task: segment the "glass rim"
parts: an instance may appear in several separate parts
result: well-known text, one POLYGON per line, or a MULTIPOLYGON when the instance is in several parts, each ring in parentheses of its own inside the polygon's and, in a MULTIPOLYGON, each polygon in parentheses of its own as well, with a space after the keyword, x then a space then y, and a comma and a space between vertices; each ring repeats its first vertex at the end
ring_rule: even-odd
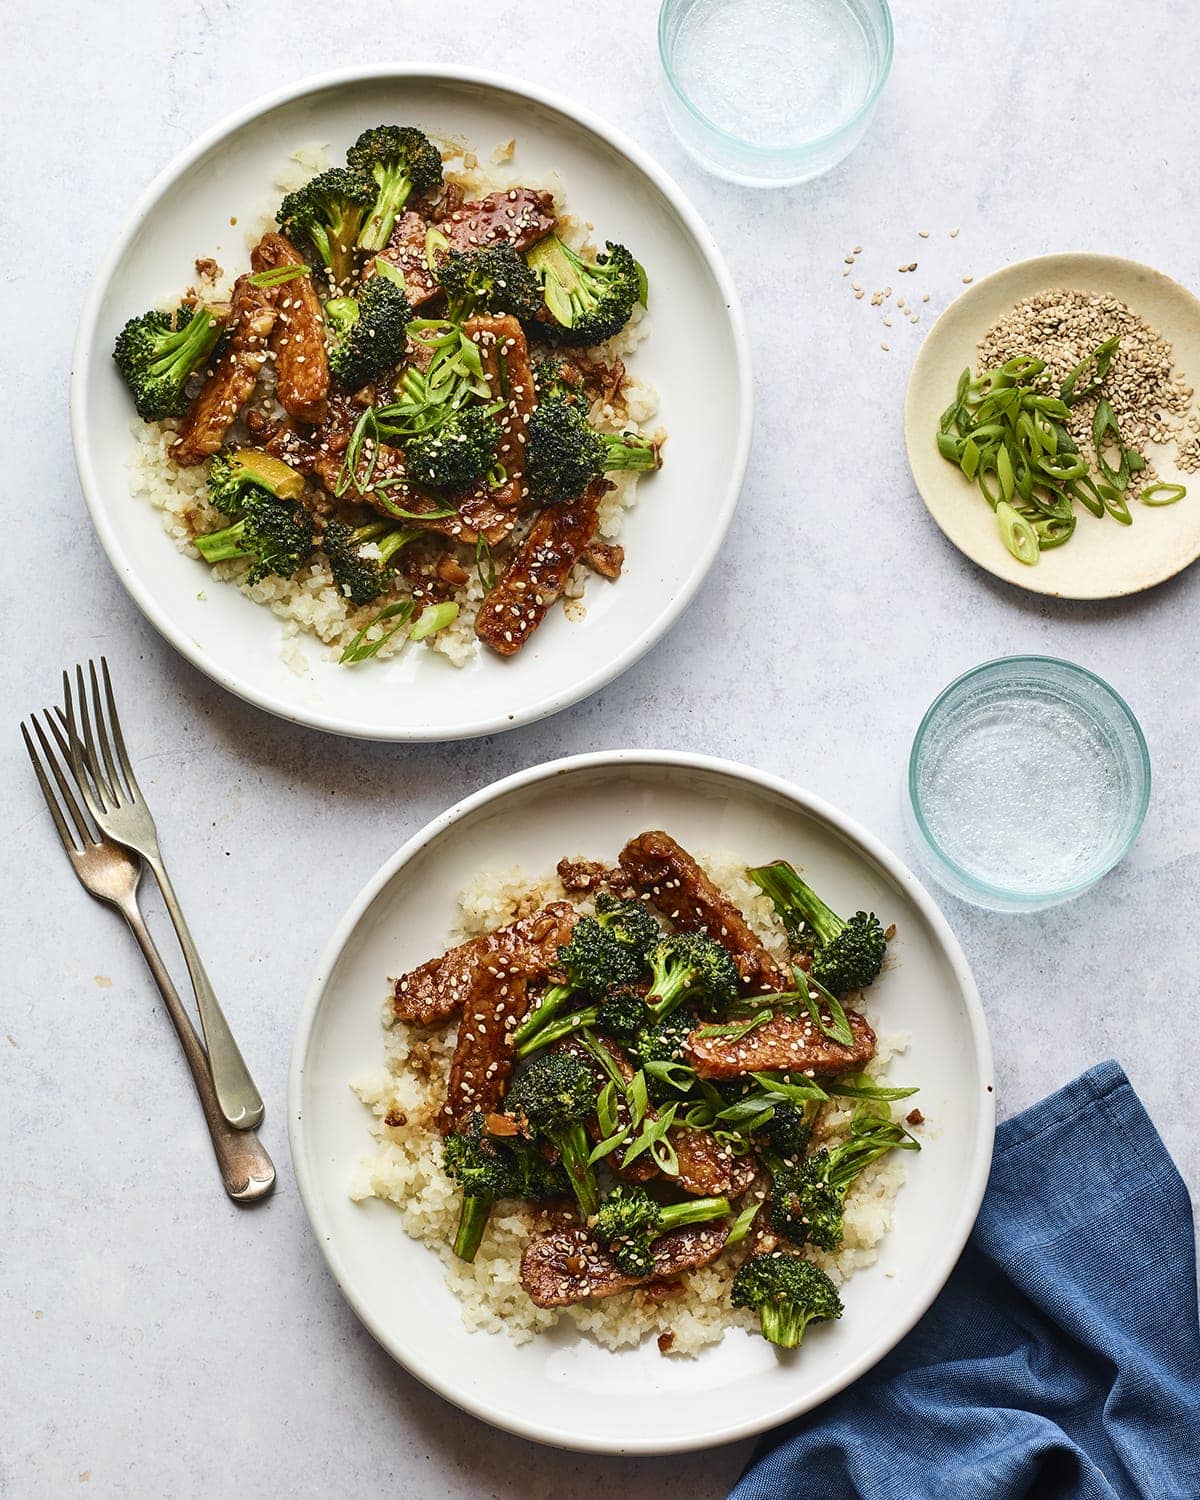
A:
POLYGON ((662 0, 657 23, 657 40, 661 67, 675 97, 703 128, 722 140, 761 159, 792 158, 832 143, 856 127, 873 108, 890 74, 894 51, 894 26, 888 0, 868 0, 878 11, 883 23, 884 48, 872 87, 853 115, 834 129, 805 141, 785 146, 761 146, 723 128, 701 110, 679 81, 669 55, 665 34, 667 12, 678 4, 678 0, 662 0))
POLYGON ((1023 653, 989 659, 959 675, 938 693, 923 716, 915 734, 909 756, 907 779, 908 800, 916 825, 927 846, 946 867, 977 892, 1030 906, 1062 901, 1083 893, 1122 861, 1141 831, 1150 802, 1152 773, 1147 743, 1139 722, 1126 701, 1108 682, 1087 668, 1065 659, 1037 653, 1023 653), (1085 877, 1066 885, 1037 891, 1017 890, 991 882, 968 870, 948 854, 928 826, 917 791, 917 762, 929 725, 949 696, 983 673, 1020 664, 1057 667, 1096 686, 1109 698, 1132 729, 1143 778, 1141 797, 1128 833, 1112 857, 1085 877))

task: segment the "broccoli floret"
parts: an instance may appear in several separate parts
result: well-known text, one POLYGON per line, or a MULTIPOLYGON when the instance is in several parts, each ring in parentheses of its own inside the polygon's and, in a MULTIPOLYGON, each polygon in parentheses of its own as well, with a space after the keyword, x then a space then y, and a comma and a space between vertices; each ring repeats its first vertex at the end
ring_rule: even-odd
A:
POLYGON ((810 1243, 824 1250, 836 1250, 842 1241, 844 1202, 849 1186, 865 1167, 894 1148, 920 1149, 918 1144, 903 1127, 889 1119, 863 1113, 854 1119, 849 1136, 842 1142, 795 1161, 784 1161, 765 1151, 760 1153, 770 1166, 773 1179, 770 1206, 772 1228, 796 1244, 810 1243))
POLYGON ((244 496, 242 518, 224 529, 196 538, 195 545, 205 560, 211 563, 237 558, 252 558, 253 566, 246 581, 254 583, 271 574, 290 578, 307 559, 313 550, 314 532, 311 518, 304 508, 289 501, 282 501, 256 487, 244 496))
POLYGON ((596 919, 614 938, 641 958, 645 960, 662 936, 662 930, 644 902, 620 898, 609 892, 601 892, 596 899, 596 919))
POLYGON ((532 369, 536 394, 539 401, 564 401, 570 403, 583 401, 585 395, 582 377, 576 367, 560 357, 548 357, 537 362, 532 369))
POLYGON ((595 1029, 618 1040, 628 1040, 635 1036, 646 1021, 646 1005, 638 991, 627 986, 612 989, 601 1002, 556 1018, 545 1018, 541 1009, 536 1013, 543 1022, 515 1046, 518 1056, 526 1056, 582 1029, 595 1029))
POLYGON ((184 388, 189 378, 200 368, 218 340, 221 329, 207 310, 182 307, 173 315, 153 310, 128 321, 117 338, 113 357, 131 392, 138 415, 148 422, 182 415, 185 405, 184 388))
POLYGON ((443 1145, 443 1160, 446 1173, 464 1192, 453 1247, 455 1255, 466 1261, 474 1260, 494 1201, 508 1191, 510 1178, 509 1165, 497 1142, 485 1133, 482 1113, 474 1112, 463 1130, 446 1135, 443 1145))
POLYGON ((462 1129, 447 1135, 443 1143, 443 1163, 448 1176, 464 1190, 453 1248, 459 1259, 473 1261, 494 1202, 505 1197, 540 1200, 566 1192, 569 1186, 561 1167, 544 1156, 527 1141, 498 1141, 485 1132, 483 1113, 475 1111, 462 1129))
POLYGON ((510 1176, 504 1196, 537 1201, 571 1193, 570 1182, 560 1162, 552 1161, 533 1144, 520 1139, 506 1140, 503 1149, 509 1158, 510 1176))
POLYGON ((737 999, 739 976, 732 957, 722 945, 700 933, 675 933, 661 940, 651 952, 649 959, 653 984, 645 999, 649 1013, 656 1020, 671 1013, 685 1000, 695 1000, 711 1013, 718 1014, 737 999))
POLYGON ((657 445, 634 434, 603 434, 589 427, 582 406, 556 397, 539 401, 529 422, 527 451, 530 490, 535 499, 545 502, 566 502, 578 498, 594 479, 615 470, 649 470, 659 466, 657 445))
POLYGON ((373 202, 358 238, 359 248, 376 253, 386 247, 397 217, 403 210, 412 192, 424 193, 442 181, 442 163, 439 151, 418 128, 381 125, 362 132, 346 155, 350 172, 371 186, 373 202))
POLYGON ((584 1122, 594 1113, 598 1089, 594 1074, 583 1061, 567 1053, 542 1053, 516 1078, 506 1098, 506 1109, 535 1135, 546 1139, 556 1148, 581 1211, 587 1219, 596 1211, 598 1196, 594 1170, 588 1161, 589 1147, 584 1122))
POLYGON ((756 1132, 768 1150, 781 1158, 795 1159, 803 1155, 808 1145, 813 1124, 808 1111, 801 1105, 788 1100, 774 1104, 772 1116, 756 1132))
POLYGON ((795 951, 812 951, 812 978, 836 996, 869 986, 878 975, 884 960, 888 941, 882 926, 874 914, 859 911, 847 921, 838 916, 810 888, 786 860, 748 870, 749 877, 769 896, 795 951))
POLYGON ((770 1216, 772 1228, 796 1245, 811 1243, 821 1249, 835 1249, 842 1241, 844 1192, 832 1185, 828 1175, 830 1164, 829 1151, 821 1150, 792 1164, 780 1161, 773 1164, 770 1216))
POLYGON ((593 264, 587 262, 555 235, 548 236, 527 252, 527 262, 541 282, 545 305, 553 320, 552 329, 560 342, 570 345, 593 345, 612 337, 626 325, 636 304, 646 302, 646 284, 644 271, 626 247, 610 243, 593 264))
POLYGON ((301 248, 311 246, 338 286, 348 282, 355 269, 354 249, 362 226, 375 198, 373 191, 361 178, 344 168, 331 168, 284 197, 276 216, 280 228, 301 248))
POLYGON ((405 448, 406 476, 420 488, 456 490, 465 489, 487 473, 492 464, 501 430, 493 416, 483 406, 471 406, 450 413, 430 432, 410 439, 405 448))
POLYGON ((645 1023, 647 1015, 645 1001, 634 988, 622 987, 613 990, 596 1010, 594 1024, 596 1029, 619 1040, 632 1039, 645 1023))
POLYGON ((528 323, 536 320, 542 304, 542 292, 538 279, 511 244, 499 244, 471 251, 451 250, 437 261, 436 277, 447 298, 447 315, 452 321, 461 322, 481 309, 496 314, 508 314, 528 323))
POLYGON ((389 562, 394 553, 419 534, 415 529, 392 528, 385 521, 354 528, 335 520, 327 525, 320 541, 335 581, 346 598, 356 605, 371 603, 388 589, 393 575, 389 562), (363 548, 368 543, 374 547, 376 555, 365 554, 363 548))
POLYGON ((360 289, 356 298, 344 297, 332 299, 325 307, 330 344, 329 357, 330 371, 335 381, 345 390, 356 391, 404 361, 407 345, 407 327, 413 316, 413 311, 403 291, 387 277, 377 275, 369 278, 360 289))
POLYGON ((643 973, 642 957, 630 948, 596 918, 584 916, 576 920, 569 941, 558 949, 558 960, 573 990, 581 990, 593 998, 600 999, 615 986, 636 983, 643 973))
MULTIPOLYGON (((629 1045, 628 1050, 635 1063, 644 1070, 651 1063, 684 1063, 684 1046, 697 1021, 689 1010, 676 1009, 660 1020, 648 1022, 641 1027, 629 1045)), ((658 1078, 653 1071, 646 1071, 645 1078, 649 1097, 656 1103, 679 1099, 679 1091, 658 1078)))
POLYGON ((841 1318, 843 1305, 830 1278, 816 1266, 801 1256, 772 1253, 757 1255, 746 1261, 735 1275, 731 1291, 731 1305, 759 1311, 762 1335, 769 1341, 781 1347, 792 1348, 800 1344, 810 1322, 841 1318))
POLYGON ((637 1033, 631 1050, 636 1060, 643 1065, 652 1062, 676 1062, 682 1060, 684 1046, 696 1023, 695 1018, 688 1012, 675 1010, 662 1018, 648 1022, 637 1033))
POLYGON ((534 1050, 530 1043, 548 1023, 560 1014, 575 995, 582 992, 584 997, 599 1005, 615 987, 634 985, 642 975, 644 966, 642 958, 593 917, 583 916, 575 923, 569 942, 558 949, 559 966, 565 971, 565 983, 551 986, 544 994, 537 1008, 527 1015, 512 1035, 513 1044, 520 1053, 534 1050))
POLYGON ((287 464, 271 455, 250 449, 239 449, 231 454, 217 453, 210 460, 208 476, 208 502, 229 516, 238 514, 248 493, 265 491, 281 499, 297 499, 304 490, 304 477, 287 464))
POLYGON ((617 1185, 599 1206, 593 1231, 597 1239, 605 1246, 620 1270, 631 1276, 650 1276, 654 1269, 653 1241, 672 1230, 686 1225, 729 1216, 732 1210, 726 1197, 699 1198, 670 1205, 661 1205, 641 1186, 617 1185))

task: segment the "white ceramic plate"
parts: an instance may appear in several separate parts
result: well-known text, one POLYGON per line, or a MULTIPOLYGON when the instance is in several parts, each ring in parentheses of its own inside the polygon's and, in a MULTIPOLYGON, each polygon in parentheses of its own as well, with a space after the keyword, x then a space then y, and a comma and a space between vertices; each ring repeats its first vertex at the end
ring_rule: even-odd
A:
POLYGON ((964 956, 934 902, 890 852, 834 809, 772 777, 701 756, 625 751, 562 760, 507 778, 442 814, 399 851, 369 883, 337 928, 304 1008, 293 1050, 289 1091, 290 1141, 298 1183, 315 1234, 338 1285, 369 1330, 407 1369, 448 1399, 497 1426, 546 1443, 595 1451, 650 1453, 701 1447, 754 1434, 816 1405, 872 1366, 913 1325, 948 1277, 973 1223, 989 1171, 994 1119, 990 1049, 979 998, 964 956), (389 977, 436 954, 446 945, 459 891, 478 870, 517 865, 542 873, 567 852, 611 859, 629 835, 662 826, 697 852, 732 850, 754 862, 783 855, 803 865, 836 909, 871 908, 898 927, 888 967, 871 992, 886 1029, 910 1033, 909 1051, 892 1065, 894 1078, 922 1086, 916 1100, 928 1118, 922 1154, 912 1156, 879 1261, 848 1284, 842 1321, 812 1332, 797 1357, 781 1357, 760 1338, 738 1329, 694 1359, 664 1359, 653 1344, 615 1354, 588 1342, 567 1323, 519 1348, 501 1334, 467 1333, 436 1254, 404 1233, 397 1210, 383 1201, 354 1204, 346 1194, 353 1169, 372 1146, 368 1114, 347 1081, 381 1066, 383 1042, 380 1016, 389 977))
POLYGON ((751 381, 741 314, 724 264, 704 225, 678 189, 638 146, 584 111, 536 87, 476 70, 391 66, 327 74, 256 103, 208 132, 156 180, 139 202, 96 278, 77 335, 72 384, 72 429, 79 474, 98 534, 118 575, 147 617, 177 649, 222 686, 282 717, 347 735, 398 740, 461 738, 498 731, 549 714, 593 692, 629 666, 669 628, 698 588, 726 532, 743 478, 751 429, 751 381), (227 269, 247 260, 246 236, 277 206, 276 178, 298 146, 321 142, 337 157, 363 128, 383 120, 412 121, 439 135, 465 136, 485 163, 496 144, 518 140, 512 170, 536 179, 558 170, 573 210, 594 222, 598 234, 633 247, 649 272, 652 333, 631 361, 631 369, 658 389, 669 440, 663 471, 645 481, 623 532, 628 567, 618 585, 589 581, 586 619, 573 622, 556 609, 518 657, 504 662, 485 649, 463 670, 424 648, 354 671, 329 661, 315 641, 303 638, 310 670, 299 677, 280 658, 280 623, 234 589, 210 581, 205 566, 178 553, 147 501, 129 497, 126 473, 134 412, 110 355, 123 321, 190 285, 196 256, 211 254, 227 269))
POLYGON ((1155 464, 1163 481, 1186 483, 1190 493, 1179 503, 1161 509, 1132 504, 1133 526, 1123 527, 1110 518, 1096 519, 1077 505, 1078 524, 1070 543, 1043 553, 1034 567, 1020 563, 1005 548, 992 512, 976 487, 938 453, 935 440, 938 420, 951 401, 962 369, 976 366, 976 345, 987 329, 1023 298, 1051 288, 1063 287, 1111 295, 1123 301, 1172 343, 1176 364, 1194 389, 1200 389, 1200 301, 1172 278, 1134 261, 1094 254, 1061 254, 1022 261, 982 280, 960 296, 935 323, 920 350, 909 381, 905 412, 905 435, 911 470, 920 495, 937 525, 959 550, 995 576, 1030 591, 1073 599, 1110 598, 1138 592, 1170 578, 1200 557, 1200 486, 1195 475, 1181 474, 1166 451, 1154 449, 1155 464))

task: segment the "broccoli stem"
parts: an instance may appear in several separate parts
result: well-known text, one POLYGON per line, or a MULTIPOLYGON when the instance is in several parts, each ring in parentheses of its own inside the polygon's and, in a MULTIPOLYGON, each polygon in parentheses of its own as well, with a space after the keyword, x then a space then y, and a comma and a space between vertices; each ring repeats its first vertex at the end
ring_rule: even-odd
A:
POLYGON ((790 926, 798 927, 800 919, 806 922, 821 944, 827 945, 840 935, 846 924, 831 908, 826 905, 786 861, 778 861, 770 865, 759 867, 748 872, 756 883, 773 902, 782 919, 790 926))
POLYGON ((184 327, 173 334, 165 341, 162 352, 155 358, 150 367, 152 374, 157 377, 177 372, 181 366, 187 374, 202 356, 211 340, 214 320, 207 309, 201 307, 191 318, 184 327))
POLYGON ((652 1021, 660 1021, 678 1008, 685 998, 693 976, 689 968, 680 966, 674 974, 661 979, 656 979, 646 998, 647 1011, 652 1021))
POLYGON ((539 1027, 525 1040, 516 1045, 517 1057, 523 1057, 534 1051, 551 1044, 585 1027, 590 1028, 595 1025, 599 1008, 592 1006, 557 1019, 551 1019, 539 1027))
POLYGON ((763 1335, 769 1342, 784 1348, 794 1348, 800 1344, 804 1328, 798 1307, 794 1304, 765 1301, 760 1308, 760 1322, 763 1335))
POLYGON ((632 442, 617 434, 600 434, 605 447, 604 472, 629 471, 642 471, 656 469, 658 462, 657 452, 653 445, 640 440, 632 442))
POLYGON ((551 1139, 559 1152, 563 1167, 566 1171, 579 1207, 585 1218, 591 1218, 596 1212, 599 1205, 599 1197, 594 1173, 588 1162, 589 1145, 582 1123, 576 1123, 552 1135, 551 1139))
POLYGON ((459 1220, 453 1244, 454 1255, 463 1260, 469 1262, 474 1260, 494 1202, 492 1194, 480 1195, 463 1195, 459 1220))
POLYGON ((693 1199, 685 1202, 667 1205, 662 1208, 655 1238, 675 1229, 689 1224, 729 1216, 732 1211, 728 1198, 722 1196, 693 1199))
POLYGON ((245 518, 219 531, 195 538, 195 546, 207 562, 214 563, 244 556, 248 550, 244 544, 245 518))
POLYGON ((571 986, 554 985, 545 992, 539 1005, 525 1017, 513 1033, 512 1043, 519 1053, 523 1056, 523 1044, 528 1041, 559 1013, 575 991, 571 986))
POLYGON ((384 171, 379 176, 379 194, 359 241, 360 248, 374 252, 383 250, 387 246, 397 216, 404 206, 412 190, 412 182, 404 172, 384 171))

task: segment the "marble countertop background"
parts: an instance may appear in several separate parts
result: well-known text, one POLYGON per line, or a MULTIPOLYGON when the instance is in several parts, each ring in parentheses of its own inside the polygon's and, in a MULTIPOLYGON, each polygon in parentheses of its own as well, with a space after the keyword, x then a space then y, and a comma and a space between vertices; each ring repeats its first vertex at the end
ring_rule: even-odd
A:
POLYGON ((317 956, 338 916, 380 861, 434 812, 498 776, 563 753, 622 745, 697 748, 748 761, 812 788, 900 848, 900 774, 919 714, 952 675, 997 653, 1044 650, 1086 663, 1126 695, 1147 730, 1157 780, 1144 834, 1123 866, 1088 897, 1036 919, 1006 919, 942 900, 975 968, 994 1034, 1000 1114, 1009 1115, 1107 1054, 1124 1062, 1195 1193, 1200 1186, 1200 1148, 1192 1122, 1200 827, 1197 569, 1139 599, 1072 606, 1018 593, 978 572, 942 540, 913 495, 900 441, 903 386, 925 326, 971 275, 1035 253, 1083 248, 1129 255, 1200 286, 1200 158, 1194 148, 1200 25, 1187 1, 1060 0, 1055 6, 968 7, 899 0, 895 68, 870 136, 842 168, 806 188, 764 195, 705 176, 671 137, 660 112, 651 0, 411 4, 327 6, 136 0, 120 10, 53 1, 6 12, 6 211, 0 218, 8 475, 3 626, 8 727, 2 741, 5 979, 0 1028, 0 1412, 0 1494, 312 1496, 383 1493, 419 1500, 580 1500, 612 1490, 631 1500, 721 1497, 747 1457, 748 1445, 658 1462, 556 1454, 487 1429, 421 1388, 378 1349, 337 1293, 308 1232, 286 1154, 283 1093, 293 1023, 317 956), (478 63, 550 83, 630 132, 676 176, 714 229, 745 300, 756 365, 757 431, 748 479, 727 547, 683 623, 620 681, 555 719, 490 740, 429 748, 355 744, 282 724, 222 693, 159 640, 118 584, 87 522, 69 454, 66 389, 73 327, 90 276, 137 193, 195 134, 257 94, 326 67, 389 57, 478 63), (264 1137, 280 1168, 279 1192, 265 1209, 239 1213, 222 1198, 175 1040, 130 938, 76 887, 53 837, 15 731, 17 716, 52 699, 61 665, 104 651, 120 671, 127 729, 202 951, 269 1102, 264 1137), (898 263, 921 263, 906 284, 930 295, 920 330, 853 300, 842 257, 858 243, 863 284, 892 282, 898 263))

